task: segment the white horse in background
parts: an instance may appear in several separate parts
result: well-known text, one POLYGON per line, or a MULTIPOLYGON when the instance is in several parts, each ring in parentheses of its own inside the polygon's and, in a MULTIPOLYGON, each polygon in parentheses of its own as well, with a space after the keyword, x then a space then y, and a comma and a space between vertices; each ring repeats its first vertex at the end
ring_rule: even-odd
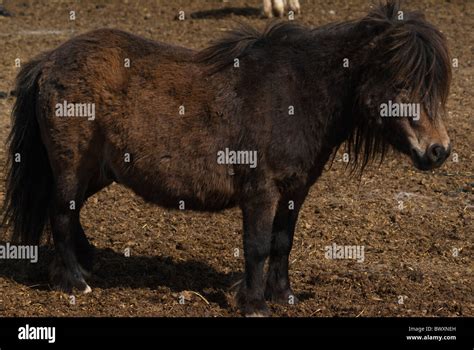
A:
POLYGON ((274 16, 281 17, 285 15, 286 11, 292 11, 296 14, 299 14, 301 11, 300 7, 299 0, 263 0, 263 12, 266 17, 270 18, 274 16))

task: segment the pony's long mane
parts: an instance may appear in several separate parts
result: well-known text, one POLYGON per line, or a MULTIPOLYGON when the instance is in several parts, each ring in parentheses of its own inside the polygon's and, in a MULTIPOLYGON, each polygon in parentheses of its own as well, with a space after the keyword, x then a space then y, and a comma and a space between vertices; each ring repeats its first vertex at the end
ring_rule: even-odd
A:
MULTIPOLYGON (((213 74, 224 69, 232 64, 235 58, 242 58, 269 47, 273 49, 280 45, 290 45, 295 49, 317 50, 321 57, 326 49, 320 41, 327 37, 339 37, 347 39, 351 35, 350 48, 343 48, 355 54, 359 52, 360 65, 370 71, 378 89, 392 89, 397 86, 400 90, 405 90, 409 100, 421 104, 429 118, 435 119, 443 115, 451 80, 451 64, 445 36, 432 25, 426 21, 423 14, 418 12, 401 12, 399 0, 388 0, 383 4, 375 7, 362 19, 329 24, 312 29, 290 22, 272 22, 261 32, 247 25, 242 25, 195 55, 196 61, 207 65, 209 73, 213 74)), ((353 170, 358 169, 362 172, 366 165, 379 157, 381 161, 388 149, 388 144, 373 121, 363 115, 358 115, 346 142, 346 150, 350 155, 350 164, 353 170)), ((360 105, 357 100, 363 96, 355 96, 354 115, 356 115, 360 105)))
POLYGON ((213 74, 224 69, 234 63, 235 58, 242 58, 257 50, 276 45, 286 44, 290 45, 300 41, 299 38, 304 38, 309 30, 303 26, 295 23, 279 21, 271 21, 262 32, 247 24, 241 23, 234 29, 229 31, 220 39, 214 42, 208 47, 196 53, 195 58, 196 62, 204 63, 209 67, 208 72, 213 74))

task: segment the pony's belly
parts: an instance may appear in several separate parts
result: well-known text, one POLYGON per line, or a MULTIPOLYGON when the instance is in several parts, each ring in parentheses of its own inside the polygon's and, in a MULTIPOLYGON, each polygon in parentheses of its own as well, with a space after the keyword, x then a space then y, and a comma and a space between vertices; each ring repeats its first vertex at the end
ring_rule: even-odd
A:
POLYGON ((119 179, 119 182, 130 188, 136 193, 148 202, 172 209, 185 210, 216 211, 221 210, 235 206, 236 202, 236 193, 234 189, 233 179, 231 177, 213 173, 189 174, 185 176, 163 172, 159 172, 152 176, 141 174, 135 174, 119 179))

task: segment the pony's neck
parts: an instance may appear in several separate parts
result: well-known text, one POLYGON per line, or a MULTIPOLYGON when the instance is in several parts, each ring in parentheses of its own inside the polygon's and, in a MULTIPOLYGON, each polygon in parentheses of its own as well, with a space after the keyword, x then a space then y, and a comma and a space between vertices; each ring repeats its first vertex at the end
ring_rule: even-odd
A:
POLYGON ((346 22, 324 28, 319 28, 308 32, 305 45, 307 46, 306 57, 300 62, 304 76, 302 89, 312 95, 307 100, 307 113, 316 144, 323 145, 319 147, 332 152, 336 150, 354 134, 357 128, 364 124, 364 115, 359 112, 357 93, 357 88, 364 78, 364 72, 367 68, 364 63, 371 50, 369 44, 373 37, 369 32, 362 30, 356 30, 357 22, 346 22), (315 118, 315 110, 320 116, 315 118), (322 144, 319 140, 323 140, 322 144))

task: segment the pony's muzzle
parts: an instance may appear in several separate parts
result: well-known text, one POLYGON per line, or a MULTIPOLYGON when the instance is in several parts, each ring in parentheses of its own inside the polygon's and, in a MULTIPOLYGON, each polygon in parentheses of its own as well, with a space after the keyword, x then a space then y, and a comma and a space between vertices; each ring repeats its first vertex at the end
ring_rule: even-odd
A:
POLYGON ((421 151, 413 147, 411 150, 411 157, 416 167, 421 170, 430 170, 438 167, 442 165, 449 156, 451 152, 451 146, 449 143, 447 147, 437 143, 435 143, 430 145, 424 153, 420 152, 421 151))
POLYGON ((427 152, 427 156, 432 163, 441 165, 447 158, 449 155, 451 150, 451 146, 449 144, 448 148, 444 148, 442 145, 438 144, 433 144, 428 148, 427 152))

